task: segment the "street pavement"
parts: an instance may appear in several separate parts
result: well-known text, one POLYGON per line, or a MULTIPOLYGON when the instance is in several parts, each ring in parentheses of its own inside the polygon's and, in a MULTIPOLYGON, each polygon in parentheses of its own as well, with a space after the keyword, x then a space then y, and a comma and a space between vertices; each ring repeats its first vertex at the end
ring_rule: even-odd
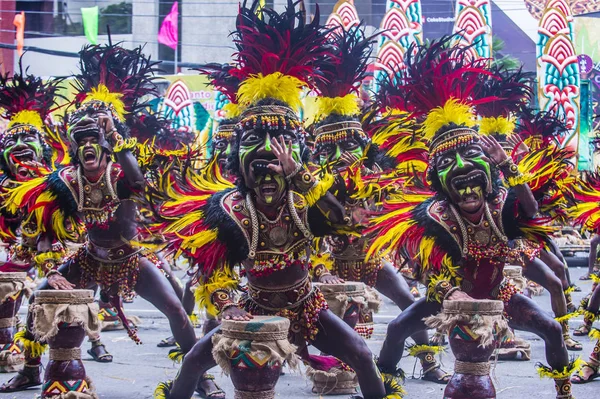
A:
MULTIPOLYGON (((144 344, 136 346, 123 331, 104 332, 101 336, 114 358, 114 362, 107 364, 95 363, 86 352, 90 344, 86 342, 82 348, 84 364, 88 374, 93 380, 100 398, 113 399, 140 399, 151 398, 157 382, 174 378, 179 367, 167 358, 169 348, 159 348, 155 345, 162 339, 170 335, 167 319, 142 298, 136 298, 134 302, 126 305, 126 314, 139 316, 143 320, 138 333, 144 344)), ((545 362, 543 341, 531 333, 519 332, 517 336, 530 340, 532 347, 532 361, 499 361, 493 371, 498 399, 520 399, 555 398, 553 381, 540 379, 535 370, 535 363, 545 362)), ((420 380, 420 365, 416 364, 414 358, 404 357, 400 364, 407 375, 405 387, 407 394, 404 398, 442 398, 444 386, 420 380)), ((277 397, 287 399, 320 398, 311 392, 312 386, 303 372, 292 372, 286 369, 286 374, 281 377, 277 385, 277 397)), ((386 333, 386 325, 400 312, 387 298, 381 311, 375 318, 375 334, 368 344, 373 353, 378 354, 386 333)), ((584 385, 575 385, 573 390, 576 398, 600 398, 600 380, 584 385)), ((570 268, 573 281, 583 289, 573 294, 576 305, 590 290, 592 282, 577 280, 584 272, 584 268, 570 268)), ((216 380, 227 393, 227 397, 233 399, 233 387, 229 379, 216 368, 210 371, 216 376, 216 380)), ((28 391, 8 394, 0 394, 0 399, 30 399, 39 394, 39 390, 33 389, 28 391)), ((584 336, 580 341, 584 347, 583 352, 569 352, 586 360, 593 347, 593 342, 584 336)), ((533 298, 545 311, 550 312, 550 296, 545 291, 541 296, 533 298)), ((443 368, 451 373, 454 360, 449 349, 442 357, 443 368)), ((571 321, 571 328, 579 326, 583 317, 577 317, 571 321)), ((11 374, 0 375, 2 383, 10 378, 11 374)), ((24 305, 21 310, 23 317, 27 309, 24 305)), ((350 395, 336 396, 344 399, 350 395)), ((42 362, 47 363, 47 355, 42 362)))

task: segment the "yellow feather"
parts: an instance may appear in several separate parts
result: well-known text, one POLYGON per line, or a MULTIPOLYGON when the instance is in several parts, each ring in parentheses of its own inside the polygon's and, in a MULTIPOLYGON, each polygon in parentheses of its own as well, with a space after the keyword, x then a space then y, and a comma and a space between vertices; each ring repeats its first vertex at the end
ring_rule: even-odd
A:
POLYGON ((411 356, 415 357, 421 354, 426 353, 440 354, 445 352, 445 347, 443 346, 421 345, 416 345, 416 344, 407 348, 408 350, 408 354, 411 356))
POLYGON ((124 121, 126 112, 125 110, 125 106, 122 100, 123 94, 119 93, 111 93, 107 87, 103 84, 99 84, 97 88, 92 88, 91 92, 87 93, 87 95, 83 103, 93 101, 97 101, 102 102, 111 106, 119 118, 120 121, 124 121))
POLYGON ((248 106, 266 98, 271 98, 282 101, 294 109, 299 110, 303 107, 300 96, 301 90, 306 84, 296 77, 284 75, 280 72, 276 72, 265 76, 261 74, 252 75, 240 85, 237 95, 238 103, 243 106, 248 106))
POLYGON ((310 258, 311 259, 311 263, 313 267, 314 268, 319 265, 320 265, 324 266, 327 270, 332 271, 334 267, 334 261, 330 254, 328 253, 319 253, 313 252, 310 258))
POLYGON ((45 131, 45 126, 42 119, 40 114, 38 112, 31 110, 23 110, 14 115, 9 121, 8 128, 17 125, 30 125, 41 131, 45 131))
POLYGON ((515 127, 515 123, 511 120, 502 116, 496 117, 483 117, 479 122, 479 133, 485 135, 499 134, 502 135, 509 135, 514 132, 515 127))
POLYGON ((566 366, 561 370, 553 370, 547 367, 542 365, 537 368, 538 373, 540 378, 563 379, 569 378, 573 373, 578 371, 585 363, 581 358, 578 358, 566 366))
POLYGON ((332 174, 326 174, 321 177, 321 180, 310 189, 304 196, 306 200, 309 207, 314 205, 318 200, 322 198, 333 185, 335 179, 332 174))
POLYGON ((29 354, 33 358, 37 357, 41 357, 45 351, 47 347, 47 345, 38 342, 34 340, 30 339, 26 337, 26 332, 24 329, 23 331, 17 332, 14 336, 14 343, 20 343, 23 347, 25 352, 29 354))
POLYGON ((317 111, 314 117, 317 121, 321 120, 332 114, 335 114, 345 116, 351 116, 358 115, 360 111, 358 104, 358 96, 354 93, 350 93, 342 97, 318 97, 316 101, 317 105, 317 111))
POLYGON ((423 129, 424 138, 431 140, 441 128, 452 123, 460 126, 473 127, 475 124, 473 110, 469 105, 462 103, 458 100, 452 99, 446 102, 443 107, 438 107, 429 112, 426 119, 423 124, 424 128, 423 129))
POLYGON ((200 283, 196 289, 194 294, 197 303, 200 307, 204 307, 209 315, 216 316, 219 314, 218 309, 212 304, 211 297, 214 292, 218 289, 234 290, 237 289, 239 283, 238 276, 228 267, 226 266, 219 270, 216 270, 208 280, 204 283, 200 283))
POLYGON ((600 330, 594 328, 590 331, 589 336, 592 341, 593 340, 600 340, 600 330))
POLYGON ((235 118, 239 116, 242 112, 242 109, 238 104, 230 102, 226 104, 225 104, 222 109, 225 113, 226 114, 226 118, 235 118))

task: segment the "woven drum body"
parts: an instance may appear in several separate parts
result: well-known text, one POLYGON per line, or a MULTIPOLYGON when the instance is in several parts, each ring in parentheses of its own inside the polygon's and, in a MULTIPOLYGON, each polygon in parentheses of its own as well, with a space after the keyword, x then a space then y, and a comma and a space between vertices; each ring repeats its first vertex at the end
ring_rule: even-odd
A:
POLYGON ((280 376, 283 363, 286 359, 293 364, 295 359, 294 355, 296 348, 287 340, 290 323, 288 319, 274 316, 255 316, 251 321, 243 321, 223 320, 221 326, 221 332, 213 337, 213 355, 216 361, 231 378, 235 391, 235 399, 271 399, 275 397, 275 386, 280 376))
POLYGON ((98 330, 98 322, 97 318, 98 308, 94 301, 94 292, 90 290, 72 290, 66 291, 49 290, 37 292, 34 305, 34 317, 37 318, 43 312, 48 312, 45 325, 38 320, 34 320, 35 332, 36 336, 44 336, 49 346, 49 361, 46 367, 42 392, 42 398, 61 399, 66 396, 78 399, 85 399, 98 398, 94 392, 81 359, 81 351, 80 347, 86 335, 98 330), (46 322, 54 315, 54 322, 46 322))
POLYGON ((0 372, 14 372, 19 370, 24 363, 24 356, 19 345, 15 344, 13 341, 16 330, 16 316, 22 302, 23 292, 25 290, 27 273, 21 272, 8 272, 6 273, 0 273, 0 372))
POLYGON ((338 284, 330 284, 314 283, 314 285, 320 289, 332 312, 345 321, 349 325, 354 328, 358 322, 360 314, 367 302, 366 295, 365 284, 361 282, 346 282, 338 284))
POLYGON ((438 317, 444 321, 440 326, 448 332, 450 347, 456 359, 454 374, 446 387, 444 394, 444 399, 487 399, 496 398, 496 392, 490 376, 490 357, 497 346, 498 340, 498 335, 503 336, 507 327, 506 322, 503 318, 503 305, 502 301, 480 300, 472 301, 445 301, 440 315, 433 317, 438 317))
POLYGON ((522 293, 525 289, 527 285, 527 281, 524 277, 522 273, 522 267, 514 265, 509 265, 504 267, 503 272, 506 279, 507 279, 522 293))

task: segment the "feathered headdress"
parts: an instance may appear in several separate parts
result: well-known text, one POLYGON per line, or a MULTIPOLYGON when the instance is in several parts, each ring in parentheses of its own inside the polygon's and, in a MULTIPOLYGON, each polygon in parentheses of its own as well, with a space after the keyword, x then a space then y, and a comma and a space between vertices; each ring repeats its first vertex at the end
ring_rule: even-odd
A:
POLYGON ((368 139, 358 118, 360 113, 358 93, 361 83, 365 76, 369 58, 372 52, 373 37, 366 38, 360 25, 347 30, 340 29, 330 32, 328 45, 333 49, 331 56, 324 59, 318 64, 322 79, 316 81, 316 87, 320 95, 317 99, 317 113, 315 117, 317 124, 314 130, 315 145, 318 149, 321 144, 338 142, 353 138, 357 135, 364 141, 368 139))
POLYGON ((57 93, 61 79, 50 79, 45 81, 24 71, 20 60, 18 73, 14 73, 10 78, 8 74, 0 76, 0 102, 1 116, 8 121, 8 127, 0 136, 0 140, 20 132, 35 130, 45 139, 48 132, 45 121, 48 116, 54 109, 56 100, 61 97, 57 93))
POLYGON ((118 45, 105 44, 103 45, 87 45, 80 52, 79 73, 74 75, 75 81, 73 85, 76 94, 74 102, 76 106, 87 105, 94 107, 105 107, 109 109, 116 120, 123 122, 128 114, 135 113, 146 105, 143 100, 144 96, 155 94, 154 73, 158 71, 156 67, 159 62, 153 62, 142 53, 142 47, 138 47, 132 50, 123 48, 118 45))
POLYGON ((254 0, 248 9, 246 0, 240 8, 236 24, 236 30, 233 34, 237 51, 235 58, 239 68, 234 71, 241 81, 237 96, 238 102, 242 107, 247 107, 241 116, 241 125, 245 128, 253 128, 257 126, 268 128, 286 128, 292 130, 298 129, 299 125, 297 114, 301 107, 301 89, 309 85, 309 80, 313 81, 322 79, 316 67, 318 59, 327 55, 329 51, 325 45, 326 33, 319 25, 320 14, 317 6, 312 23, 306 23, 303 11, 295 8, 300 2, 289 0, 285 11, 280 14, 270 8, 262 7, 260 0, 254 0), (275 100, 285 105, 257 105, 258 102, 265 99, 275 100))
POLYGON ((478 136, 473 129, 475 122, 473 106, 495 100, 494 97, 474 97, 474 92, 480 81, 482 74, 491 75, 486 68, 486 60, 473 60, 468 53, 468 48, 454 48, 450 46, 453 37, 447 36, 426 45, 413 44, 407 51, 405 61, 405 69, 383 75, 376 101, 380 112, 384 113, 393 110, 406 112, 410 117, 422 122, 421 138, 430 144, 430 156, 459 145, 464 145, 477 140, 478 136))
POLYGON ((192 144, 196 138, 193 132, 186 130, 177 130, 171 128, 171 121, 156 114, 145 111, 137 114, 128 116, 127 121, 131 136, 136 138, 138 142, 146 144, 163 151, 175 151, 180 150, 192 144))
POLYGON ((476 89, 476 96, 482 98, 488 98, 493 97, 494 101, 482 103, 477 106, 476 110, 481 119, 479 122, 479 130, 480 134, 493 135, 501 139, 513 133, 515 128, 514 117, 517 112, 531 100, 532 96, 531 82, 534 77, 532 73, 523 72, 522 69, 512 70, 508 69, 501 67, 492 67, 491 71, 491 75, 481 75, 480 85, 476 89))
POLYGON ((519 115, 515 131, 528 146, 534 151, 547 147, 551 143, 555 137, 565 133, 569 130, 564 120, 560 119, 551 109, 549 112, 543 111, 537 111, 531 108, 523 107, 519 115))
POLYGON ((220 122, 217 130, 214 135, 215 138, 219 137, 229 139, 234 133, 234 128, 242 111, 242 107, 238 103, 237 95, 241 81, 238 74, 234 73, 237 67, 230 64, 209 63, 204 65, 197 69, 201 74, 207 76, 213 86, 226 97, 229 102, 222 108, 225 113, 225 119, 220 122))

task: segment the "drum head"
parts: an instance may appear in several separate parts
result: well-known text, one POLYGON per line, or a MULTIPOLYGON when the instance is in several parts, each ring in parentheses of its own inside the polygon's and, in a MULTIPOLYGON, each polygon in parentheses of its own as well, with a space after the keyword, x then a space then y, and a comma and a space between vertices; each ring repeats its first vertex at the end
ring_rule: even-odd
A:
POLYGON ((239 339, 244 339, 256 341, 269 341, 287 339, 290 321, 286 318, 275 316, 254 316, 254 318, 248 321, 222 320, 221 329, 221 333, 228 338, 239 339))
POLYGON ((56 303, 66 303, 71 304, 92 303, 94 300, 94 291, 90 290, 42 290, 35 293, 35 303, 45 303, 49 304, 56 303))

